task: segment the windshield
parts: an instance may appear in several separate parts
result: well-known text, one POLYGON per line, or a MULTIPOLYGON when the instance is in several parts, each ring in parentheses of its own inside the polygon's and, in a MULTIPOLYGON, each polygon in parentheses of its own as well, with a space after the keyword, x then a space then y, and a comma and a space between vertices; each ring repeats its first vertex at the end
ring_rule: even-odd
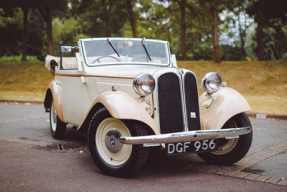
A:
POLYGON ((145 64, 154 64, 165 65, 169 64, 169 58, 168 45, 166 41, 152 40, 144 39, 137 39, 115 38, 102 38, 98 39, 83 39, 83 48, 86 62, 89 65, 118 64, 134 63, 145 64))

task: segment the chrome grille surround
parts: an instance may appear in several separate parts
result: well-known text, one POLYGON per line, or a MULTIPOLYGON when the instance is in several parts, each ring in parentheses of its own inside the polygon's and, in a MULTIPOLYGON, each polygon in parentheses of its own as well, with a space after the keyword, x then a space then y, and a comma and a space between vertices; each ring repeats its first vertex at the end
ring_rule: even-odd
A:
POLYGON ((198 96, 197 80, 195 75, 191 71, 185 70, 183 74, 179 74, 177 70, 166 70, 155 72, 157 73, 155 78, 156 82, 156 88, 154 94, 156 100, 155 105, 157 107, 156 112, 157 119, 161 134, 170 133, 181 132, 185 132, 193 130, 201 130, 199 105, 198 96), (196 114, 196 120, 195 125, 189 120, 191 112, 196 114), (192 85, 187 85, 188 81, 186 81, 186 75, 192 75, 193 79, 192 85), (186 103, 191 104, 189 97, 191 97, 193 101, 192 107, 186 106, 186 103), (192 90, 193 96, 187 95, 185 94, 190 94, 190 90, 185 91, 191 87, 192 90), (166 88, 171 84, 172 86, 176 86, 176 90, 174 87, 166 88), (191 108, 195 111, 187 111, 187 109, 190 110, 191 108), (172 110, 174 105, 176 109, 172 110), (175 99, 181 100, 177 102, 175 99), (175 80, 179 82, 174 83, 175 80), (162 81, 168 81, 165 83, 162 81), (162 90, 162 86, 164 87, 162 90), (159 75, 158 73, 161 72, 159 75))

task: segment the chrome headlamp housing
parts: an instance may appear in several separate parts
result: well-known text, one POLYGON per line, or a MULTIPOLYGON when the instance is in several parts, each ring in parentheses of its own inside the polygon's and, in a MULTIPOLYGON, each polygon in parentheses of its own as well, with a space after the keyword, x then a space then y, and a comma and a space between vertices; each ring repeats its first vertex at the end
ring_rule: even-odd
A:
POLYGON ((141 96, 147 96, 149 95, 154 91, 155 87, 155 81, 152 75, 145 73, 141 74, 140 74, 135 77, 133 83, 133 87, 136 93, 141 96))
POLYGON ((205 92, 210 93, 210 94, 218 91, 220 87, 222 82, 222 78, 221 77, 218 73, 214 72, 208 72, 210 73, 206 73, 202 79, 201 84, 205 92))

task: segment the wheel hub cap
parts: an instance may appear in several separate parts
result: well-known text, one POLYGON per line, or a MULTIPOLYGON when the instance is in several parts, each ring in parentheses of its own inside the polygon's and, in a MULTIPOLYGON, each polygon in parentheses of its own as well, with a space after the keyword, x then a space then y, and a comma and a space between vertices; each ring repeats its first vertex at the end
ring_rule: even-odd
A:
POLYGON ((105 143, 108 150, 113 153, 117 153, 121 150, 123 145, 119 140, 119 139, 121 136, 121 134, 116 130, 112 130, 108 132, 105 137, 105 143))

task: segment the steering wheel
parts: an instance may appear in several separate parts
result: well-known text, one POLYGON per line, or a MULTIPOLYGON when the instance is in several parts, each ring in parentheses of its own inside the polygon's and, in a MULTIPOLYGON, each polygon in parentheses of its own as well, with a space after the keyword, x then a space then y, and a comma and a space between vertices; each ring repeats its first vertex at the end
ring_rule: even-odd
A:
POLYGON ((94 64, 97 60, 99 64, 100 63, 100 59, 107 57, 113 58, 114 59, 118 61, 119 62, 121 61, 117 58, 113 56, 102 56, 98 58, 91 63, 94 64))

